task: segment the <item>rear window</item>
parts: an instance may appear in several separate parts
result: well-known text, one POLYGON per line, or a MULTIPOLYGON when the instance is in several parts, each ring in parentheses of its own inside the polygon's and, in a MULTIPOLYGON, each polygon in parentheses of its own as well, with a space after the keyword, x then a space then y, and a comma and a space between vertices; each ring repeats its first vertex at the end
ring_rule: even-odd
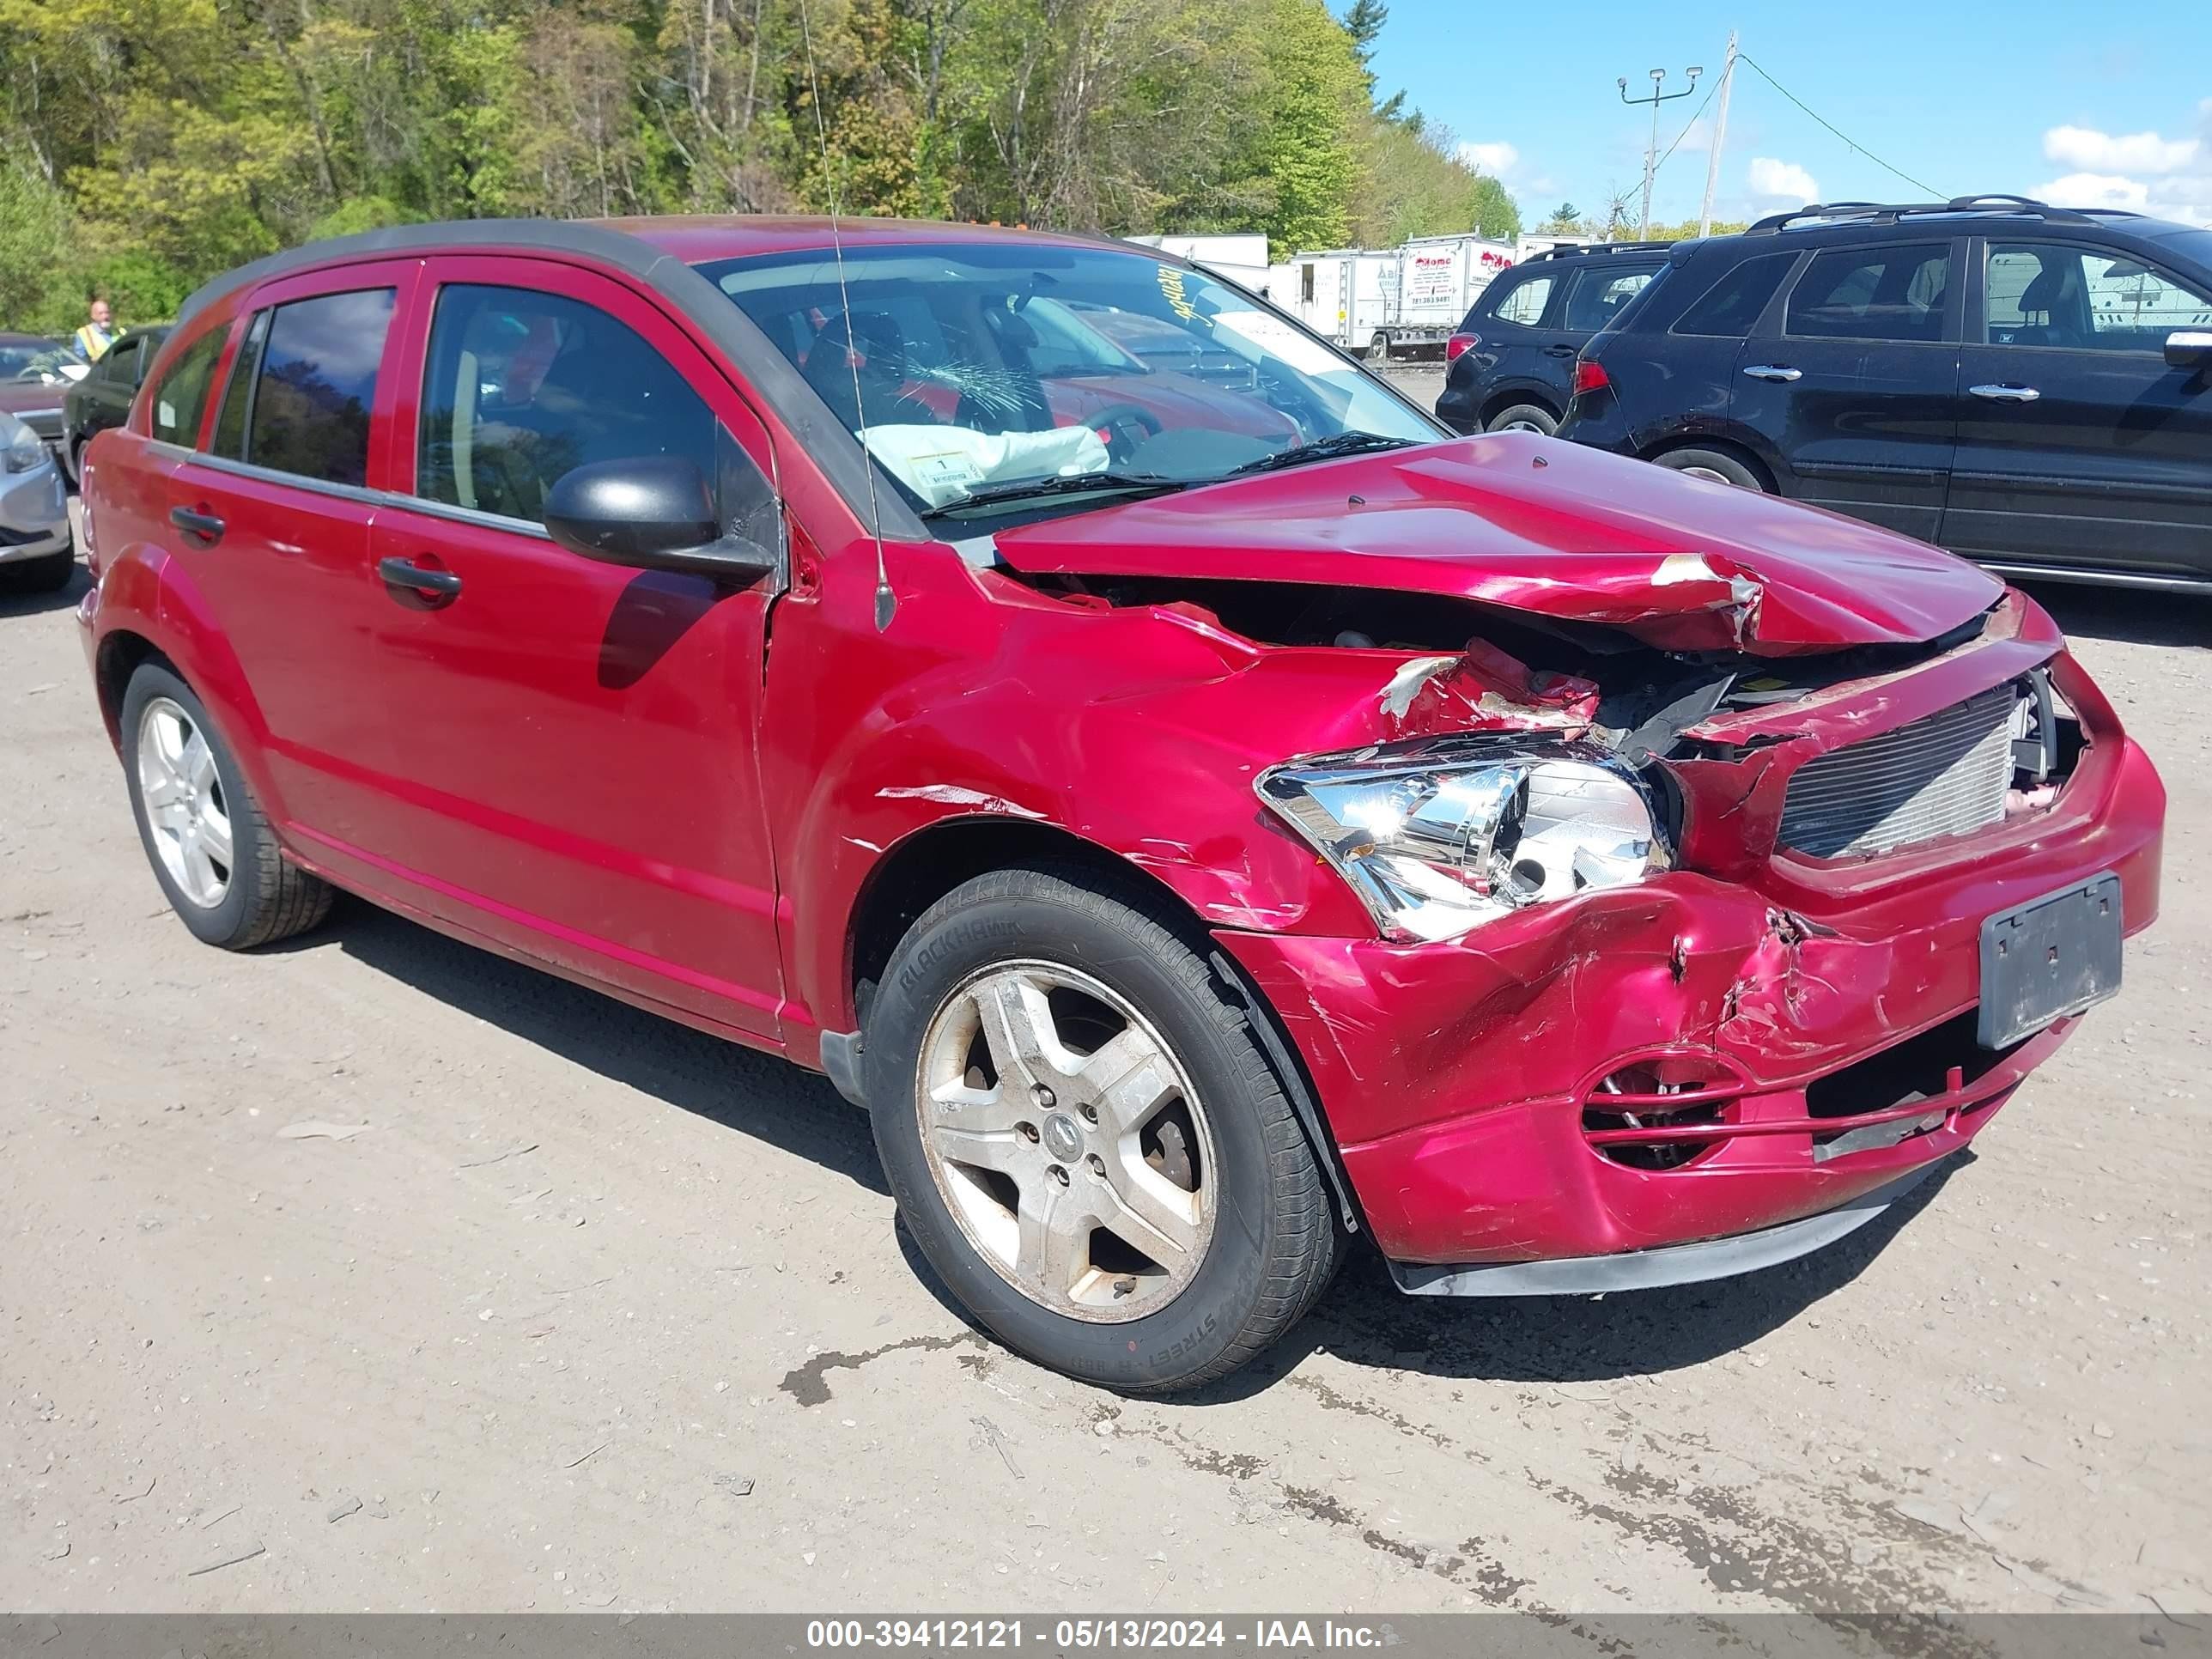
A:
POLYGON ((1779 252, 1744 259, 1720 276, 1703 295, 1691 304, 1673 327, 1673 333, 1730 337, 1746 336, 1755 325, 1798 256, 1793 252, 1779 252))
POLYGON ((1615 319, 1650 281, 1657 266, 1625 270, 1597 265, 1579 271, 1569 296, 1563 327, 1571 331, 1597 332, 1615 319))
POLYGON ((1547 274, 1524 279, 1510 289, 1496 304, 1490 314, 1501 321, 1532 326, 1540 323, 1556 282, 1556 276, 1547 274))
POLYGON ((1941 340, 1949 283, 1949 246, 1942 242, 1881 247, 1831 249, 1816 256, 1796 285, 1787 306, 1785 331, 1792 337, 1903 342, 1941 340))
MULTIPOLYGON (((374 406, 377 374, 393 307, 394 289, 381 288, 324 295, 279 306, 272 312, 237 416, 244 442, 238 458, 255 465, 323 482, 358 486, 366 483, 370 411, 374 406)), ((220 425, 228 431, 233 413, 228 396, 220 425)))
POLYGON ((189 447, 196 446, 214 372, 228 336, 228 328, 216 326, 187 346, 162 375, 153 398, 150 423, 152 434, 157 440, 189 447))

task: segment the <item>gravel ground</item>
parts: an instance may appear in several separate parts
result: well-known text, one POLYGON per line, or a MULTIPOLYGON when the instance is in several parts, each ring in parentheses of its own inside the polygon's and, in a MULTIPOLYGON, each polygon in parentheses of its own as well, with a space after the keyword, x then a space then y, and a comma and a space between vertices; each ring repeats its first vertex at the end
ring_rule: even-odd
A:
POLYGON ((2051 591, 2084 656, 2164 767, 2172 793, 2164 920, 2129 956, 2130 986, 2017 1099, 1948 1178, 1823 1255, 1732 1283, 1621 1297, 1431 1307, 1399 1297, 1364 1256, 1269 1362, 1197 1402, 1130 1403, 1042 1372, 983 1342, 938 1297, 895 1224, 863 1121, 821 1081, 354 904, 307 940, 247 957, 202 949, 165 910, 137 843, 64 599, 0 607, 0 1607, 20 1610, 1216 1609, 2205 1609, 2212 1462, 2206 1404, 2208 923, 2212 923, 2212 612, 2174 601, 2051 591), (310 1122, 368 1127, 348 1139, 284 1138, 310 1122))

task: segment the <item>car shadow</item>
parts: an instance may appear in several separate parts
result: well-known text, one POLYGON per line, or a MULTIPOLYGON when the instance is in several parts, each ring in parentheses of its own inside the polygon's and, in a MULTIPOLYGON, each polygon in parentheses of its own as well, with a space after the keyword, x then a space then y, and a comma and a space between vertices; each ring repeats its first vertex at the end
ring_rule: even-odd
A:
MULTIPOLYGON (((1561 1383, 1610 1382, 1696 1366, 1744 1348, 1801 1315, 1856 1278, 1975 1155, 1969 1149, 1955 1154, 1870 1221, 1838 1242, 1796 1261, 1707 1283, 1604 1295, 1484 1298, 1417 1297, 1399 1292, 1378 1253, 1363 1234, 1351 1242, 1348 1258, 1320 1303, 1277 1344, 1238 1371, 1204 1389, 1174 1396, 1175 1404, 1202 1407, 1235 1403, 1264 1392, 1322 1351, 1356 1366, 1474 1382, 1561 1383)), ((948 1315, 994 1345, 931 1268, 902 1219, 896 1238, 906 1265, 948 1315)))
POLYGON ((2203 648, 2212 647, 2212 597, 2027 580, 2018 583, 2047 611, 2068 635, 2124 643, 2203 648))
POLYGON ((91 582, 87 569, 80 561, 74 568, 70 581, 60 590, 33 594, 13 593, 0 589, 0 618, 38 615, 76 607, 91 582))
POLYGON ((1609 1382, 1702 1364, 1753 1343, 1853 1281, 1975 1156, 1966 1150, 1954 1156, 1869 1222, 1836 1243, 1790 1263, 1707 1283, 1593 1296, 1474 1298, 1411 1297, 1398 1291, 1377 1252, 1362 1237, 1322 1301, 1284 1340, 1254 1365, 1190 1399, 1194 1402, 1232 1401, 1262 1389, 1320 1350, 1354 1365, 1471 1381, 1558 1383, 1609 1382))
POLYGON ((611 1081, 815 1163, 878 1194, 888 1194, 866 1115, 847 1104, 824 1078, 788 1062, 674 1022, 545 972, 457 940, 364 902, 343 898, 328 926, 271 951, 336 949, 368 968, 611 1081))

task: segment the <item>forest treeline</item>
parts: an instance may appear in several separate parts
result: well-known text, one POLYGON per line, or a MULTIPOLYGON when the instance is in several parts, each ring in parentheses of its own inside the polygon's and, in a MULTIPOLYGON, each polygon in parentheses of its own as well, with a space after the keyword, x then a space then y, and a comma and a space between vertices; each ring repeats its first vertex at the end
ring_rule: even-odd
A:
POLYGON ((1504 186, 1458 158, 1455 138, 1376 86, 1369 62, 1388 15, 1382 0, 1356 0, 1340 16, 1320 0, 0 0, 0 327, 73 324, 96 289, 131 320, 166 316, 204 277, 264 252, 315 237, 410 220, 505 216, 602 216, 642 213, 840 210, 1109 231, 1266 230, 1278 252, 1470 229, 1510 237, 1520 215, 1504 186))

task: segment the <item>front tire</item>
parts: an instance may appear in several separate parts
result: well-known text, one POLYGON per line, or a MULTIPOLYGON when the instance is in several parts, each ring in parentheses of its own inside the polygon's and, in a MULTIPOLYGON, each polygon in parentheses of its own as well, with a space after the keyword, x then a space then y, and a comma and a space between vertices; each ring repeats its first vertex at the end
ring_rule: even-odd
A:
POLYGON ((334 891, 319 878, 286 861, 228 744, 191 689, 164 665, 149 661, 137 667, 126 687, 120 717, 125 767, 132 810, 147 855, 167 899, 195 938, 222 948, 240 951, 287 938, 319 924, 331 909, 334 891))
POLYGON ((1164 907, 1073 868, 997 872, 969 881, 930 908, 896 949, 866 1018, 866 1089, 878 1152, 902 1214, 924 1255, 965 1308, 1004 1343, 1050 1369, 1127 1393, 1165 1393, 1199 1386, 1234 1371, 1273 1342, 1310 1307, 1334 1271, 1338 1238, 1326 1181, 1279 1079, 1248 1025, 1164 907))

